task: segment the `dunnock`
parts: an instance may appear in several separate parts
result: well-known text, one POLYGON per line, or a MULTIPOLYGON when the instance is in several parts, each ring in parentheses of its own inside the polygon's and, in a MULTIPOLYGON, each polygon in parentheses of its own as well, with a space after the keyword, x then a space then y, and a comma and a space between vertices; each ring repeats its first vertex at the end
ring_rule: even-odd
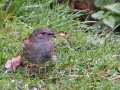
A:
POLYGON ((54 33, 47 28, 42 28, 38 29, 35 29, 30 35, 30 36, 24 39, 22 45, 23 52, 23 56, 30 62, 28 63, 35 64, 42 64, 50 60, 53 54, 53 42, 52 44, 51 39, 54 35, 54 33))

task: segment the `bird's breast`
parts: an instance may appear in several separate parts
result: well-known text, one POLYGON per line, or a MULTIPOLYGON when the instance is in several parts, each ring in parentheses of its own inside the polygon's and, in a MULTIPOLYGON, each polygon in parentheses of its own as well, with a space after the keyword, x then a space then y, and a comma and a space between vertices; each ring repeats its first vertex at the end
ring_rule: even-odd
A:
POLYGON ((28 53, 27 50, 25 54, 27 55, 25 55, 27 59, 33 63, 40 63, 38 64, 43 63, 47 61, 51 58, 52 54, 53 44, 52 43, 47 41, 48 42, 36 42, 32 43, 32 46, 30 51, 28 53))

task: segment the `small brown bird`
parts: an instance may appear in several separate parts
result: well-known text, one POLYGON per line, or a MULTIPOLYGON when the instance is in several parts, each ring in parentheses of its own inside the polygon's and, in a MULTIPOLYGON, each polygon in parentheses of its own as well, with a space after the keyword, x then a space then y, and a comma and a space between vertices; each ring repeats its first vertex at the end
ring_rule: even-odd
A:
POLYGON ((42 64, 50 60, 53 54, 53 49, 54 47, 52 41, 51 43, 51 39, 54 35, 54 33, 47 28, 39 28, 41 29, 36 29, 31 33, 29 37, 24 39, 22 44, 23 52, 23 56, 30 62, 28 63, 35 64, 42 64))

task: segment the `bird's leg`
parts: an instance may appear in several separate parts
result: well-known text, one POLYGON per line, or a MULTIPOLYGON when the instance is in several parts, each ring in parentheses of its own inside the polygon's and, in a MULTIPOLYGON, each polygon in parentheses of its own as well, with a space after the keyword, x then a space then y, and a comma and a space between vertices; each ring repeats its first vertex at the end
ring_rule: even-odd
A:
POLYGON ((28 63, 26 67, 26 73, 29 75, 31 73, 33 65, 32 63, 28 63))
POLYGON ((35 70, 36 64, 28 63, 26 67, 26 74, 32 76, 30 75, 34 75, 35 74, 35 70))

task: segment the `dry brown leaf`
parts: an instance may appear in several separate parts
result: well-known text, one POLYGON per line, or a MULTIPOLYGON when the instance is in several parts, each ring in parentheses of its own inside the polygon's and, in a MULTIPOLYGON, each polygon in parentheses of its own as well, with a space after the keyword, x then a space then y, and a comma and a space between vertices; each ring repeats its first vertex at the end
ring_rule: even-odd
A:
POLYGON ((62 37, 67 37, 68 35, 68 33, 66 32, 61 32, 58 34, 62 37))
POLYGON ((116 76, 112 77, 112 80, 120 80, 120 75, 114 75, 116 76))
POLYGON ((89 12, 90 11, 92 6, 89 4, 92 3, 88 1, 90 0, 69 0, 69 4, 70 8, 74 10, 74 9, 79 10, 85 10, 85 12, 89 12))
POLYGON ((19 55, 15 57, 14 57, 11 59, 7 60, 7 62, 5 64, 5 68, 9 70, 14 70, 15 71, 17 67, 21 64, 21 56, 19 55))

